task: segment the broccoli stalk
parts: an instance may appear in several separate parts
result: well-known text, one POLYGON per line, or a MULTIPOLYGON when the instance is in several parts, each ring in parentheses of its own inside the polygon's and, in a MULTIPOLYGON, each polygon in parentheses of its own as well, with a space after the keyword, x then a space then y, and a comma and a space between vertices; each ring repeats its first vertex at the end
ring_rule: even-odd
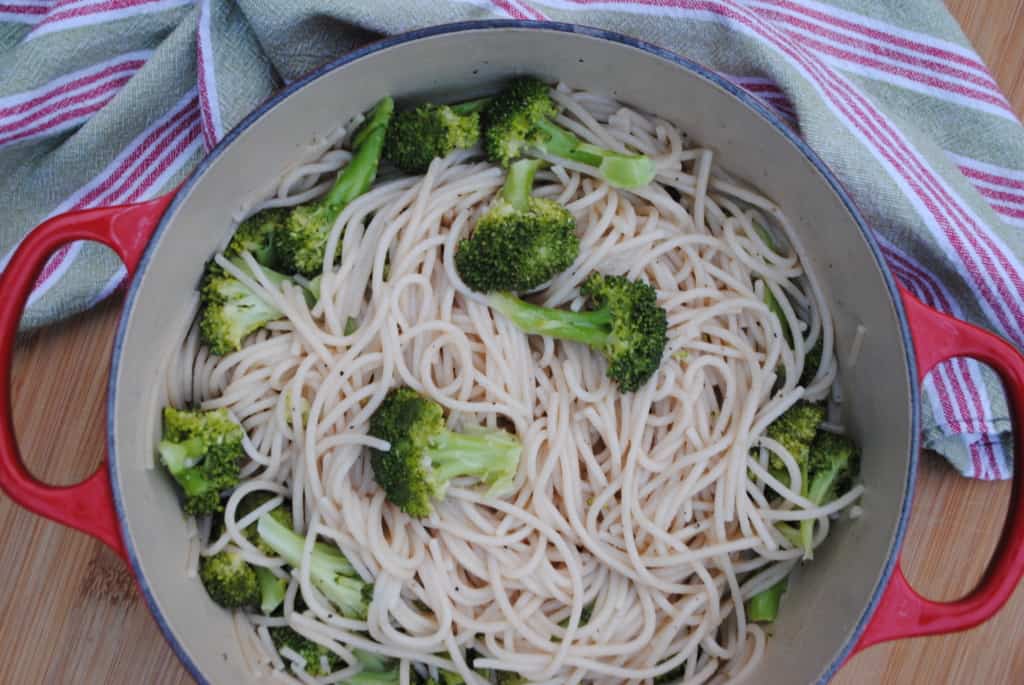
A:
POLYGON ((391 391, 371 418, 369 434, 391 443, 388 450, 374 450, 371 463, 376 481, 384 490, 389 500, 411 516, 424 518, 432 512, 431 500, 443 498, 449 482, 456 477, 472 476, 487 484, 492 494, 504 492, 515 477, 522 445, 515 436, 503 431, 478 429, 461 433, 446 429, 442 407, 408 387, 400 387, 391 391))
POLYGON ((465 681, 459 674, 453 672, 441 670, 438 674, 438 678, 427 678, 422 685, 464 685, 465 681))
POLYGON ((618 276, 608 276, 594 273, 583 283, 580 293, 590 299, 597 308, 587 311, 575 312, 543 307, 528 303, 508 293, 497 293, 490 296, 490 305, 510 319, 525 332, 586 344, 604 355, 608 362, 608 376, 617 382, 622 392, 632 392, 641 387, 659 367, 667 338, 667 316, 665 310, 658 306, 654 289, 645 283, 618 276))
POLYGON ((275 247, 285 270, 311 278, 321 272, 324 266, 327 239, 337 217, 348 204, 367 191, 375 180, 389 123, 394 107, 393 99, 386 97, 377 104, 352 140, 353 155, 348 165, 339 172, 332 188, 324 198, 293 208, 284 226, 276 235, 275 247))
POLYGON ((400 672, 396 667, 390 670, 381 672, 364 670, 344 681, 344 685, 399 685, 400 681, 400 672))
POLYGON ((519 292, 536 288, 570 266, 579 254, 579 241, 575 233, 576 224, 571 212, 552 200, 532 197, 533 178, 541 162, 535 160, 519 160, 511 164, 501 196, 479 221, 471 237, 460 242, 455 258, 456 267, 462 279, 471 289, 482 292, 508 291, 519 292))
POLYGON ((559 112, 558 106, 550 96, 548 86, 535 78, 525 77, 514 80, 487 104, 483 114, 484 148, 490 160, 507 167, 519 157, 548 155, 571 160, 597 168, 602 178, 612 185, 623 188, 637 188, 647 185, 654 179, 656 171, 653 160, 641 155, 625 155, 581 141, 577 136, 555 124, 552 120, 559 112))
POLYGON ((767 623, 775 621, 777 617, 782 596, 786 591, 788 584, 788 576, 766 590, 755 595, 748 600, 746 610, 748 620, 752 622, 767 623))
POLYGON ((275 612, 283 603, 288 583, 286 579, 280 578, 267 568, 256 566, 254 570, 258 582, 260 595, 260 608, 263 614, 268 616, 275 612))
MULTIPOLYGON (((782 308, 779 302, 771 290, 767 286, 765 282, 764 295, 764 300, 766 305, 779 321, 784 336, 789 346, 792 347, 793 343, 792 333, 790 329, 788 321, 782 308)), ((761 239, 769 249, 775 252, 777 249, 772 235, 762 226, 757 221, 751 223, 761 239)))
POLYGON ((243 456, 242 439, 242 428, 231 419, 225 409, 209 411, 184 411, 165 406, 163 413, 164 426, 162 439, 158 445, 161 461, 180 486, 184 495, 183 507, 186 513, 198 516, 222 511, 221 492, 236 487, 240 478, 240 460, 243 456))
POLYGON ((446 156, 456 149, 467 149, 476 144, 480 135, 480 111, 488 100, 484 99, 453 105, 436 105, 427 103, 395 115, 388 129, 383 152, 384 157, 404 172, 416 174, 425 172, 433 159, 446 156))
MULTIPOLYGON (((819 430, 810 446, 807 467, 809 482, 805 495, 814 505, 820 506, 835 499, 850 489, 859 466, 859 453, 855 445, 849 438, 825 431, 819 430)), ((813 558, 812 540, 815 520, 805 520, 800 522, 800 535, 805 559, 813 558)))
MULTIPOLYGON (((345 556, 337 549, 324 543, 316 542, 314 546, 310 566, 310 578, 315 587, 346 617, 365 621, 369 604, 372 599, 373 585, 361 580, 345 556)), ((292 567, 299 568, 306 539, 294 531, 272 512, 261 517, 258 522, 257 529, 260 539, 292 567)))

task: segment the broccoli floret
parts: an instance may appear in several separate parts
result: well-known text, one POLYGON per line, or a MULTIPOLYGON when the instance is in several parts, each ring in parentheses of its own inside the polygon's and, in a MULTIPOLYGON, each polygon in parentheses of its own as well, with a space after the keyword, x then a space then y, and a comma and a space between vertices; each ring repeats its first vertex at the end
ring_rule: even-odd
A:
MULTIPOLYGON (((343 664, 342 658, 326 647, 306 638, 287 625, 269 628, 271 638, 275 646, 279 651, 283 648, 288 648, 304 659, 305 663, 303 670, 308 674, 315 677, 324 676, 340 669, 343 664)), ((293 669, 297 667, 293 665, 293 669)))
POLYGON ((243 455, 242 441, 243 429, 231 419, 225 409, 209 411, 185 411, 166 406, 163 411, 163 436, 157 448, 162 462, 180 486, 184 494, 184 509, 186 513, 199 516, 222 511, 221 493, 236 486, 240 478, 240 460, 243 455))
MULTIPOLYGON (((336 547, 317 541, 314 545, 309 571, 312 583, 345 617, 365 621, 373 592, 373 584, 362 581, 348 560, 336 547)), ((283 521, 280 515, 276 516, 272 512, 261 517, 256 528, 261 540, 292 567, 299 567, 306 539, 294 531, 288 522, 283 521)))
POLYGON ((505 292, 490 295, 490 305, 509 318, 521 329, 528 333, 583 343, 602 353, 608 361, 607 375, 618 383, 621 392, 632 392, 641 387, 659 367, 667 340, 667 314, 657 303, 655 290, 648 284, 618 276, 608 276, 596 273, 589 276, 581 288, 581 294, 590 299, 595 308, 588 311, 575 312, 533 305, 505 292))
POLYGON ((508 671, 493 671, 494 677, 494 682, 498 685, 526 685, 530 682, 528 679, 514 672, 508 671))
POLYGON ((229 259, 239 258, 243 252, 249 252, 262 265, 269 268, 275 268, 277 259, 274 250, 275 235, 283 228, 289 212, 287 208, 271 208, 259 212, 241 222, 223 253, 229 259))
MULTIPOLYGON (((269 323, 282 317, 282 312, 258 295, 211 260, 207 267, 200 288, 200 337, 214 355, 225 355, 240 349, 243 341, 246 337, 269 323)), ((274 286, 280 288, 283 283, 292 282, 289 277, 263 266, 261 271, 274 286)), ((245 262, 237 259, 232 263, 249 275, 249 269, 245 262)))
POLYGON ((552 120, 559 112, 559 108, 550 95, 548 85, 534 78, 525 77, 513 80, 507 87, 489 102, 483 113, 483 145, 489 160, 507 167, 518 158, 546 154, 583 163, 598 169, 603 179, 613 186, 625 188, 638 188, 649 184, 654 178, 656 172, 653 160, 641 155, 627 155, 615 152, 581 141, 577 136, 555 124, 552 120))
POLYGON ((418 174, 425 172, 434 158, 445 157, 456 149, 467 149, 476 144, 480 135, 480 111, 486 103, 485 99, 456 105, 437 105, 428 103, 395 115, 388 129, 384 147, 384 157, 406 173, 418 174))
POLYGON ((455 264, 461 278, 471 289, 482 292, 510 291, 520 292, 534 289, 570 266, 579 254, 579 240, 575 233, 576 223, 571 213, 555 201, 531 196, 534 176, 540 164, 538 160, 518 160, 511 165, 501 196, 478 222, 471 237, 460 242, 455 258, 455 264))
MULTIPOLYGON (((769 425, 766 431, 767 436, 784 446, 802 468, 806 465, 811 444, 814 440, 819 425, 825 419, 826 411, 823 405, 803 401, 799 401, 789 408, 769 425)), ((782 459, 772 453, 770 463, 771 469, 785 473, 785 465, 782 459)), ((783 482, 788 483, 788 477, 783 482)))
POLYGON ((772 291, 765 284, 764 293, 764 301, 770 312, 775 315, 779 322, 782 330, 783 336, 790 347, 792 347, 793 342, 791 329, 782 307, 772 291))
POLYGON ((255 605, 261 598, 261 590, 260 583, 254 568, 245 561, 237 550, 228 548, 215 555, 203 558, 200 563, 199 576, 209 596, 222 607, 233 609, 255 605))
POLYGON ((788 578, 784 578, 771 587, 755 595, 748 600, 746 607, 747 619, 752 622, 767 623, 775 621, 777 617, 782 596, 786 591, 788 584, 788 578))
POLYGON ((391 391, 371 418, 369 434, 391 443, 388 451, 373 450, 371 463, 376 481, 385 491, 389 500, 411 516, 424 518, 432 512, 431 499, 442 500, 450 480, 463 476, 472 476, 486 483, 493 494, 504 491, 515 477, 521 450, 519 439, 505 431, 477 429, 460 433, 446 430, 442 407, 408 387, 401 387, 391 391))
MULTIPOLYGON (((822 430, 818 430, 809 449, 807 472, 809 483, 805 495, 815 506, 820 506, 833 500, 849 491, 859 469, 859 452, 853 441, 846 437, 822 430)), ((804 559, 811 559, 813 555, 812 543, 814 520, 803 520, 800 525, 801 540, 804 551, 804 559)))
POLYGON ((254 570, 258 581, 260 596, 260 609, 264 615, 271 615, 281 606, 284 600, 288 583, 286 579, 277 577, 274 573, 267 568, 256 566, 254 570))
MULTIPOLYGON (((324 265, 327 239, 337 217, 348 204, 368 190, 375 180, 387 130, 394 106, 393 100, 387 96, 377 104, 352 140, 353 154, 349 163, 339 172, 332 188, 324 198, 292 208, 283 229, 276 233, 275 248, 285 270, 311 278, 321 272, 324 265)), ((341 257, 337 253, 330 261, 341 257)))

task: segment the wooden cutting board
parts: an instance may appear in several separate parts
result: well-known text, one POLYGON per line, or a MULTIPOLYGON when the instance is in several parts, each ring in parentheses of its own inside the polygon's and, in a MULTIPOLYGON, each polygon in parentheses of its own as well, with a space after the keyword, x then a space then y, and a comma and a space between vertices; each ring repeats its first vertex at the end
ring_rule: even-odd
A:
MULTIPOLYGON (((0 649, 0 685, 73 684, 185 685, 192 682, 168 647, 142 601, 125 566, 100 543, 22 511, 0 495, 0 649)), ((104 399, 109 358, 120 302, 117 298, 87 315, 19 342, 14 371, 15 422, 30 469, 46 482, 69 485, 89 474, 104 457, 104 399)), ((912 583, 933 599, 952 599, 967 593, 979 578, 998 536, 1010 489, 1009 485, 965 481, 934 455, 925 455, 903 558, 912 583)), ((855 657, 835 679, 836 685, 970 684, 1001 685, 1024 681, 1024 613, 1024 592, 1018 592, 1006 608, 990 623, 966 633, 877 646, 855 657)), ((1020 115, 1024 110, 1024 0, 951 0, 950 5, 1020 115)))

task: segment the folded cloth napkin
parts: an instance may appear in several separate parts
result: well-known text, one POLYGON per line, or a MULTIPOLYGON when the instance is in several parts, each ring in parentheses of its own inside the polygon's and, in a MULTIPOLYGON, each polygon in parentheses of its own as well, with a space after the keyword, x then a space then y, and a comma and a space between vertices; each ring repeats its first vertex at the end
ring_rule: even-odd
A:
MULTIPOLYGON (((440 23, 495 18, 573 22, 617 31, 650 41, 707 64, 754 93, 786 119, 836 172, 874 230, 894 275, 929 305, 989 328, 1024 347, 1024 243, 1024 130, 991 75, 939 0, 603 0, 405 0, 383 3, 352 0, 8 0, 0 5, 0 232, 0 269, 22 235, 48 216, 68 210, 145 200, 172 189, 229 129, 280 86, 378 36, 440 23)), ((924 445, 945 455, 964 476, 986 479, 1009 478, 1011 450, 1007 406, 995 374, 976 362, 956 359, 937 368, 925 382, 924 445)), ((35 328, 89 308, 116 290, 125 272, 109 250, 82 242, 55 255, 38 281, 23 326, 35 328)))

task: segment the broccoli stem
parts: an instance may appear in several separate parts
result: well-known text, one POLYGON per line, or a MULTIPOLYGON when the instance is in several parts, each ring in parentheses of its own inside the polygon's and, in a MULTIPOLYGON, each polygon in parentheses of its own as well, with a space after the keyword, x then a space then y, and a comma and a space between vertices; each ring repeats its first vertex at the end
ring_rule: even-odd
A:
POLYGON ((747 617, 750 622, 766 623, 775 621, 778 615, 781 598, 788 586, 788 576, 771 587, 753 596, 747 603, 747 617))
POLYGON ((594 348, 601 348, 608 340, 612 318, 609 310, 605 308, 589 311, 576 312, 539 306, 524 301, 513 295, 505 293, 497 293, 490 296, 489 301, 492 306, 514 322, 519 328, 528 333, 543 335, 560 339, 583 343, 594 348))
POLYGON ((267 568, 256 566, 255 571, 259 585, 261 600, 261 611, 266 615, 270 615, 283 603, 287 586, 287 581, 278 577, 267 568))
POLYGON ((609 150, 581 141, 578 137, 546 118, 542 118, 537 124, 537 128, 548 138, 541 146, 548 153, 598 168, 602 175, 611 185, 624 188, 633 188, 645 186, 654 179, 656 171, 653 161, 648 157, 640 155, 626 155, 609 150))
POLYGON ((376 106, 353 139, 354 154, 349 163, 339 172, 335 183, 322 202, 331 211, 326 223, 332 223, 346 206, 369 189, 376 176, 386 135, 388 121, 394 109, 394 101, 390 98, 384 98, 376 106))
POLYGON ((482 111, 492 99, 491 97, 484 97, 451 105, 448 107, 457 114, 464 116, 482 111))
MULTIPOLYGON (((833 463, 830 467, 817 472, 807 485, 805 482, 803 495, 815 505, 820 506, 827 500, 832 492, 843 468, 841 463, 833 463)), ((804 550, 804 560, 813 559, 813 535, 815 519, 808 519, 800 522, 800 532, 801 546, 804 550)), ((807 474, 804 480, 808 480, 807 474)))
POLYGON ((205 451, 205 444, 201 437, 195 437, 179 442, 173 442, 169 440, 162 440, 158 445, 158 451, 164 464, 172 475, 177 477, 188 469, 192 461, 203 455, 205 451))
POLYGON ((509 462, 517 462, 522 447, 515 437, 503 431, 493 431, 483 430, 476 432, 461 433, 445 429, 432 438, 425 452, 432 464, 436 478, 442 482, 447 482, 454 478, 466 475, 473 475, 484 480, 490 480, 485 476, 491 473, 498 474, 499 480, 492 485, 492 489, 496 487, 500 488, 504 483, 502 476, 507 472, 509 462))
POLYGON ((791 330, 784 312, 778 300, 765 283, 764 301, 770 312, 776 316, 780 323, 784 338, 789 346, 793 347, 793 339, 791 330))
POLYGON ((517 161, 510 165, 502 192, 502 196, 516 211, 523 212, 528 211, 533 187, 534 177, 542 162, 539 160, 523 159, 517 161))
MULTIPOLYGON (((316 588, 346 616, 359 619, 365 618, 368 601, 366 594, 368 586, 356 576, 355 570, 342 553, 331 546, 319 542, 314 544, 310 565, 310 578, 316 588)), ((305 538, 277 520, 269 513, 258 519, 257 530, 260 538, 292 567, 299 568, 304 550, 305 538)))
POLYGON ((795 547, 803 547, 803 542, 799 530, 792 525, 784 522, 779 522, 774 525, 778 531, 795 547))
MULTIPOLYGON (((778 318, 785 338, 789 346, 793 347, 793 340, 791 331, 783 310, 779 302, 765 282, 765 289, 764 300, 770 311, 778 318)), ((762 240, 772 252, 777 252, 777 248, 772 236, 765 228, 755 221, 751 224, 762 240)))

